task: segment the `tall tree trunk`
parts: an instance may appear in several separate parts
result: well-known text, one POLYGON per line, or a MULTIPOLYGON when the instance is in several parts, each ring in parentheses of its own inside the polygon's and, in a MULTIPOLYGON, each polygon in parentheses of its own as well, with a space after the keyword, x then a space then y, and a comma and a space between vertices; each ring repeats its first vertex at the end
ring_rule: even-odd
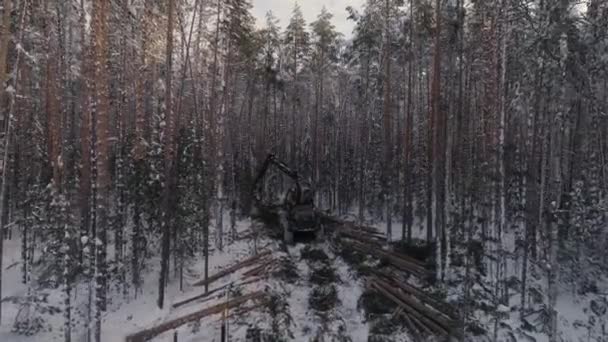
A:
POLYGON ((8 74, 7 73, 8 66, 7 61, 9 46, 11 35, 11 16, 13 0, 4 0, 4 6, 0 30, 0 114, 4 114, 4 96, 8 74))
POLYGON ((510 28, 508 25, 508 17, 509 13, 507 0, 502 0, 503 16, 504 14, 502 29, 502 35, 500 79, 500 94, 499 115, 498 140, 499 144, 498 149, 498 172, 499 182, 498 186, 499 208, 499 218, 497 230, 497 239, 499 256, 498 257, 497 279, 498 287, 497 296, 503 297, 500 299, 509 301, 507 297, 500 293, 507 290, 507 287, 502 288, 506 270, 507 263, 503 243, 503 237, 506 226, 507 211, 506 200, 507 195, 506 190, 507 177, 505 167, 505 148, 506 142, 505 133, 507 121, 507 105, 508 107, 507 95, 508 91, 507 86, 507 49, 510 37, 510 28))
POLYGON ((412 165, 413 133, 414 114, 413 109, 413 80, 414 70, 413 66, 415 58, 415 50, 413 38, 414 36, 414 1, 410 0, 410 26, 409 39, 411 48, 410 55, 411 57, 408 63, 407 99, 406 111, 405 128, 404 159, 405 168, 404 175, 404 210, 402 224, 403 226, 402 239, 404 239, 407 232, 407 241, 409 245, 412 241, 413 205, 412 190, 411 184, 413 183, 412 176, 412 165))
POLYGON ((561 54, 560 66, 562 71, 560 91, 557 98, 558 102, 556 114, 552 119, 550 135, 551 137, 550 168, 551 186, 551 214, 549 238, 549 259, 548 282, 549 326, 549 342, 558 342, 558 313, 556 308, 558 292, 558 278, 559 266, 557 258, 559 246, 558 237, 558 232, 562 214, 561 215, 562 180, 562 151, 563 119, 566 114, 566 61, 568 57, 568 43, 566 33, 562 32, 559 38, 559 42, 561 54))
POLYGON ((93 60, 92 65, 94 86, 92 90, 93 98, 91 105, 95 129, 93 140, 95 144, 95 169, 96 223, 93 237, 94 255, 94 275, 95 283, 94 287, 95 297, 95 342, 101 342, 101 311, 105 309, 106 269, 105 257, 106 243, 106 230, 108 225, 110 176, 109 161, 109 122, 110 118, 107 63, 108 41, 108 14, 110 5, 109 0, 95 0, 93 4, 92 33, 93 60))
POLYGON ((157 305, 162 309, 164 305, 165 291, 169 269, 170 247, 171 232, 172 226, 171 194, 174 187, 174 182, 175 136, 176 119, 172 112, 172 97, 173 35, 174 13, 174 0, 168 0, 168 11, 165 65, 166 69, 165 80, 165 115, 166 125, 164 133, 165 184, 163 190, 161 227, 162 237, 161 265, 158 289, 159 291, 157 305))
POLYGON ((4 125, 5 129, 4 140, 4 151, 2 161, 4 165, 2 169, 2 174, 0 195, 0 324, 2 317, 2 284, 3 262, 3 251, 5 226, 4 215, 1 214, 4 210, 5 203, 3 199, 6 197, 7 189, 7 174, 9 154, 12 127, 10 120, 12 113, 11 107, 14 106, 14 97, 9 94, 9 105, 8 111, 4 112, 3 108, 4 104, 5 82, 7 81, 7 58, 10 35, 10 16, 12 5, 12 0, 6 0, 4 3, 4 9, 2 21, 2 27, 0 33, 0 115, 4 115, 7 121, 7 125, 4 125))
POLYGON ((430 107, 429 144, 429 160, 430 166, 428 179, 430 184, 430 192, 427 196, 427 238, 430 242, 433 238, 432 233, 434 229, 435 233, 435 239, 437 254, 437 274, 439 279, 442 273, 442 238, 443 230, 439 223, 438 202, 441 198, 440 194, 441 190, 440 183, 440 173, 442 154, 440 150, 441 145, 439 140, 441 127, 440 123, 441 79, 441 0, 436 0, 435 5, 435 18, 436 22, 433 61, 430 107))
MULTIPOLYGON (((91 71, 90 64, 85 62, 93 57, 85 48, 86 14, 84 7, 84 0, 81 0, 80 7, 81 15, 79 19, 81 34, 81 43, 83 46, 81 56, 83 63, 83 69, 84 86, 82 91, 83 95, 80 105, 81 118, 80 135, 80 151, 81 155, 80 166, 79 188, 80 220, 80 241, 89 236, 90 222, 91 162, 91 118, 89 109, 90 103, 89 99, 93 96, 90 91, 91 87, 90 81, 91 71)), ((80 263, 84 263, 82 247, 79 252, 80 263)))
POLYGON ((384 56, 385 62, 384 69, 383 106, 384 150, 383 185, 384 186, 383 193, 386 216, 386 235, 388 244, 392 239, 392 200, 391 177, 393 176, 392 169, 392 130, 391 91, 391 79, 390 75, 391 71, 390 34, 389 28, 391 13, 390 0, 386 0, 385 5, 385 31, 384 56))

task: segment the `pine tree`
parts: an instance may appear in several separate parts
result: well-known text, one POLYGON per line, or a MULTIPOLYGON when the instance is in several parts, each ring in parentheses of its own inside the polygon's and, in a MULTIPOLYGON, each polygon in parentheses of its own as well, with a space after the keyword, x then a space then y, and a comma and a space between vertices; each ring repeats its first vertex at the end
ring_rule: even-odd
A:
POLYGON ((294 7, 290 21, 283 35, 283 39, 286 70, 292 79, 291 94, 292 107, 291 120, 291 139, 289 152, 291 164, 295 164, 300 161, 299 156, 301 152, 297 147, 297 140, 303 138, 298 133, 296 127, 299 116, 301 98, 299 98, 299 74, 309 55, 310 43, 310 34, 306 30, 306 22, 303 16, 300 6, 297 2, 294 7))
POLYGON ((95 0, 93 4, 93 14, 91 40, 93 65, 91 69, 93 83, 91 91, 91 123, 94 127, 94 133, 91 141, 93 148, 93 174, 92 181, 94 185, 93 193, 96 213, 94 226, 92 230, 91 239, 93 257, 94 297, 94 337, 96 342, 101 342, 101 316, 106 304, 106 248, 107 244, 106 231, 108 225, 109 209, 110 172, 109 165, 110 154, 109 143, 109 125, 110 115, 109 111, 107 63, 108 35, 108 15, 110 4, 108 0, 95 0))
POLYGON ((312 132, 312 144, 313 154, 312 158, 313 172, 313 181, 319 182, 320 166, 319 156, 322 143, 319 142, 319 122, 322 118, 324 114, 324 86, 325 80, 324 75, 331 72, 330 67, 332 62, 336 62, 337 58, 337 39, 338 35, 333 24, 331 22, 333 15, 323 7, 315 22, 311 23, 312 35, 311 40, 313 48, 311 56, 311 68, 315 76, 315 105, 312 132))

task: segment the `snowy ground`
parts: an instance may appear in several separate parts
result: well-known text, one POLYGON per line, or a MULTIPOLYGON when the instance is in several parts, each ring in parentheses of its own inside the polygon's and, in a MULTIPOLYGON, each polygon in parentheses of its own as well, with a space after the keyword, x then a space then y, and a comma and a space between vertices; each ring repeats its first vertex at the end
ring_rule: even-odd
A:
MULTIPOLYGON (((333 250, 329 243, 299 243, 286 249, 279 242, 262 236, 256 244, 258 251, 270 251, 274 260, 285 260, 292 265, 298 277, 290 281, 274 277, 236 289, 241 295, 261 290, 277 295, 284 305, 285 310, 279 318, 271 317, 267 309, 259 308, 244 315, 229 318, 230 341, 244 341, 248 327, 258 327, 265 330, 271 330, 273 324, 277 324, 286 341, 315 341, 321 336, 330 341, 368 342, 370 327, 358 303, 364 288, 364 280, 358 278, 351 268, 333 250), (311 280, 313 273, 324 267, 330 267, 335 273, 336 304, 324 312, 310 306, 312 293, 327 285, 314 284, 311 280), (311 249, 326 255, 327 261, 310 260, 304 257, 311 249)), ((208 300, 196 301, 173 310, 171 304, 202 293, 204 288, 189 285, 203 278, 203 263, 200 257, 190 263, 184 273, 186 286, 180 292, 178 279, 172 269, 167 292, 168 302, 162 311, 156 305, 159 259, 148 260, 148 267, 142 292, 136 296, 131 292, 125 298, 117 289, 112 292, 108 311, 103 315, 102 340, 107 342, 124 341, 127 335, 225 301, 225 293, 208 300)), ((15 318, 19 313, 19 305, 12 303, 9 299, 25 296, 29 288, 21 283, 20 238, 14 235, 12 240, 5 241, 3 288, 2 323, 0 327, 0 342, 62 341, 63 317, 61 312, 42 314, 45 329, 34 336, 24 336, 13 332, 15 318)), ((592 300, 600 301, 608 298, 574 296, 562 288, 558 302, 560 333, 563 341, 572 342, 607 341, 601 339, 607 329, 603 319, 590 319, 590 304, 592 300)), ((177 331, 180 342, 219 341, 222 320, 219 314, 204 318, 198 323, 185 325, 157 337, 152 341, 169 341, 177 331)), ((519 297, 515 296, 511 299, 506 318, 501 319, 502 333, 498 333, 498 341, 528 341, 541 342, 548 341, 545 334, 522 331, 518 313, 519 297)), ((210 259, 210 276, 223 268, 254 255, 254 243, 248 238, 227 243, 223 251, 215 250, 210 259)), ((77 342, 86 341, 87 284, 80 284, 74 290, 72 300, 75 304, 72 341, 77 342)), ((39 291, 48 294, 48 307, 62 308, 62 293, 58 290, 39 291)), ((247 268, 211 284, 210 290, 237 282, 247 268)), ((238 236, 244 236, 260 226, 248 220, 237 223, 238 236)), ((488 336, 471 339, 475 341, 492 341, 493 315, 491 315, 481 319, 488 331, 488 336)), ((402 228, 400 223, 393 223, 392 237, 395 241, 401 239, 402 228)), ((414 238, 424 238, 425 231, 417 224, 413 229, 414 238)), ((393 341, 409 341, 406 333, 395 332, 393 341)), ((386 232, 385 223, 376 223, 377 230, 386 232)))
MULTIPOLYGON (((306 260, 301 259, 300 252, 307 244, 300 243, 284 251, 278 241, 262 237, 257 243, 259 252, 269 250, 274 259, 286 258, 292 261, 300 277, 292 284, 273 278, 237 289, 242 295, 258 290, 264 290, 277 294, 287 302, 291 320, 286 328, 291 336, 286 340, 307 341, 320 334, 319 327, 325 325, 329 332, 341 330, 354 342, 367 341, 367 327, 363 315, 357 308, 357 301, 362 291, 362 282, 356 279, 347 266, 322 244, 312 243, 330 254, 341 282, 336 284, 339 299, 338 304, 326 317, 320 316, 309 307, 311 285, 308 280, 310 268, 306 260)), ((144 287, 136 298, 131 292, 125 299, 116 290, 112 293, 108 312, 103 314, 102 340, 107 342, 124 341, 126 336, 136 332, 225 301, 224 293, 210 300, 196 301, 173 310, 171 304, 204 292, 203 287, 193 287, 189 285, 203 278, 204 261, 200 258, 191 262, 186 271, 184 291, 180 291, 178 279, 172 270, 167 292, 168 303, 162 311, 156 305, 159 259, 148 260, 149 269, 145 277, 144 287)), ((46 329, 33 336, 18 335, 13 330, 13 325, 19 306, 5 301, 2 310, 3 321, 0 327, 0 341, 21 342, 44 341, 63 341, 63 314, 44 315, 46 329)), ((19 238, 5 242, 5 269, 3 284, 5 298, 22 296, 27 293, 27 287, 21 283, 19 238)), ((251 239, 240 239, 226 245, 222 252, 215 250, 210 259, 210 276, 223 268, 254 255, 254 245, 251 239)), ((214 315, 202 319, 199 324, 187 324, 176 330, 180 341, 219 341, 222 322, 221 315, 214 315)), ((269 329, 270 319, 267 312, 260 308, 241 317, 230 318, 229 325, 230 341, 244 341, 248 326, 269 329)), ((88 340, 84 323, 86 317, 87 291, 86 284, 80 284, 74 292, 72 301, 78 303, 73 326, 72 341, 81 342, 88 340)), ((209 291, 233 282, 239 284, 239 278, 247 268, 211 284, 209 291)), ((49 304, 61 309, 62 295, 60 290, 49 291, 49 304)), ((236 225, 239 237, 251 232, 252 221, 242 221, 236 225)), ((171 341, 175 331, 171 330, 152 341, 171 341)))

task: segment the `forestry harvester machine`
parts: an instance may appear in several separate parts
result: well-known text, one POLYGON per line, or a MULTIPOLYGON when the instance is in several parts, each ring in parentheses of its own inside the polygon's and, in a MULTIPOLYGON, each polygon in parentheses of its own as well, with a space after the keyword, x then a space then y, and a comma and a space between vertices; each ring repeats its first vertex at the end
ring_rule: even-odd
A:
POLYGON ((308 182, 304 182, 299 174, 291 169, 284 163, 278 160, 274 154, 269 154, 264 162, 255 179, 253 188, 254 206, 253 216, 270 217, 277 218, 283 233, 283 238, 286 244, 293 244, 294 240, 294 234, 306 233, 313 234, 318 241, 323 238, 323 228, 318 214, 315 209, 314 200, 314 191, 308 182), (289 177, 293 183, 291 187, 285 195, 283 200, 277 203, 270 203, 263 200, 264 184, 264 177, 270 166, 274 166, 280 171, 289 177))

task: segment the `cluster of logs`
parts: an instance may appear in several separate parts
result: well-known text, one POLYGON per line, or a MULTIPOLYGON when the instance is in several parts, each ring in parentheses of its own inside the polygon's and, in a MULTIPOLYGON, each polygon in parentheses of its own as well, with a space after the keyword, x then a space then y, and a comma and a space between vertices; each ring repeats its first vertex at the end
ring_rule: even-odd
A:
MULTIPOLYGON (((245 260, 239 262, 219 272, 193 284, 193 286, 200 286, 209 285, 223 278, 249 267, 249 269, 245 270, 240 278, 240 282, 232 282, 195 296, 176 302, 172 306, 173 309, 179 308, 187 304, 195 303, 199 304, 213 300, 221 300, 226 297, 224 293, 232 288, 241 287, 258 282, 266 277, 270 269, 277 263, 271 256, 271 251, 266 251, 245 260)), ((157 336, 166 332, 177 328, 188 323, 197 321, 205 317, 216 314, 233 310, 237 314, 243 314, 264 305, 267 301, 267 294, 262 291, 258 291, 238 297, 233 298, 215 305, 210 306, 187 315, 174 319, 151 328, 140 331, 126 337, 126 342, 140 342, 147 341, 157 336), (248 302, 255 303, 245 307, 241 307, 248 302)))
POLYGON ((391 265, 400 270, 414 275, 420 278, 424 278, 432 275, 425 267, 424 263, 414 258, 401 254, 382 249, 386 245, 386 241, 382 234, 369 228, 363 227, 355 227, 353 224, 347 223, 340 228, 337 232, 341 238, 341 243, 364 255, 367 255, 388 261, 391 265))
POLYGON ((420 336, 455 336, 458 332, 456 328, 457 320, 453 314, 449 314, 444 311, 445 304, 438 304, 437 301, 425 294, 420 290, 410 285, 403 283, 395 283, 388 279, 383 279, 377 276, 373 276, 368 279, 367 284, 369 288, 377 292, 393 302, 397 307, 396 315, 403 318, 410 332, 416 341, 421 340, 420 336))
POLYGON ((264 291, 257 291, 252 293, 228 300, 228 301, 208 307, 199 311, 174 319, 151 328, 143 330, 128 336, 127 335, 126 342, 143 342, 151 339, 168 331, 175 329, 188 323, 197 321, 208 316, 221 313, 238 307, 252 300, 255 304, 242 310, 241 312, 248 312, 266 303, 267 295, 264 291))
POLYGON ((435 299, 410 283, 405 275, 410 274, 419 279, 428 279, 432 274, 421 261, 411 257, 385 249, 386 239, 377 230, 356 226, 351 223, 344 223, 336 230, 343 248, 349 248, 365 255, 387 262, 392 267, 382 270, 370 270, 371 274, 367 278, 367 287, 393 302, 397 308, 395 315, 402 318, 415 341, 423 340, 423 336, 440 336, 444 337, 458 335, 459 331, 455 328, 458 322, 456 311, 448 304, 435 299))

